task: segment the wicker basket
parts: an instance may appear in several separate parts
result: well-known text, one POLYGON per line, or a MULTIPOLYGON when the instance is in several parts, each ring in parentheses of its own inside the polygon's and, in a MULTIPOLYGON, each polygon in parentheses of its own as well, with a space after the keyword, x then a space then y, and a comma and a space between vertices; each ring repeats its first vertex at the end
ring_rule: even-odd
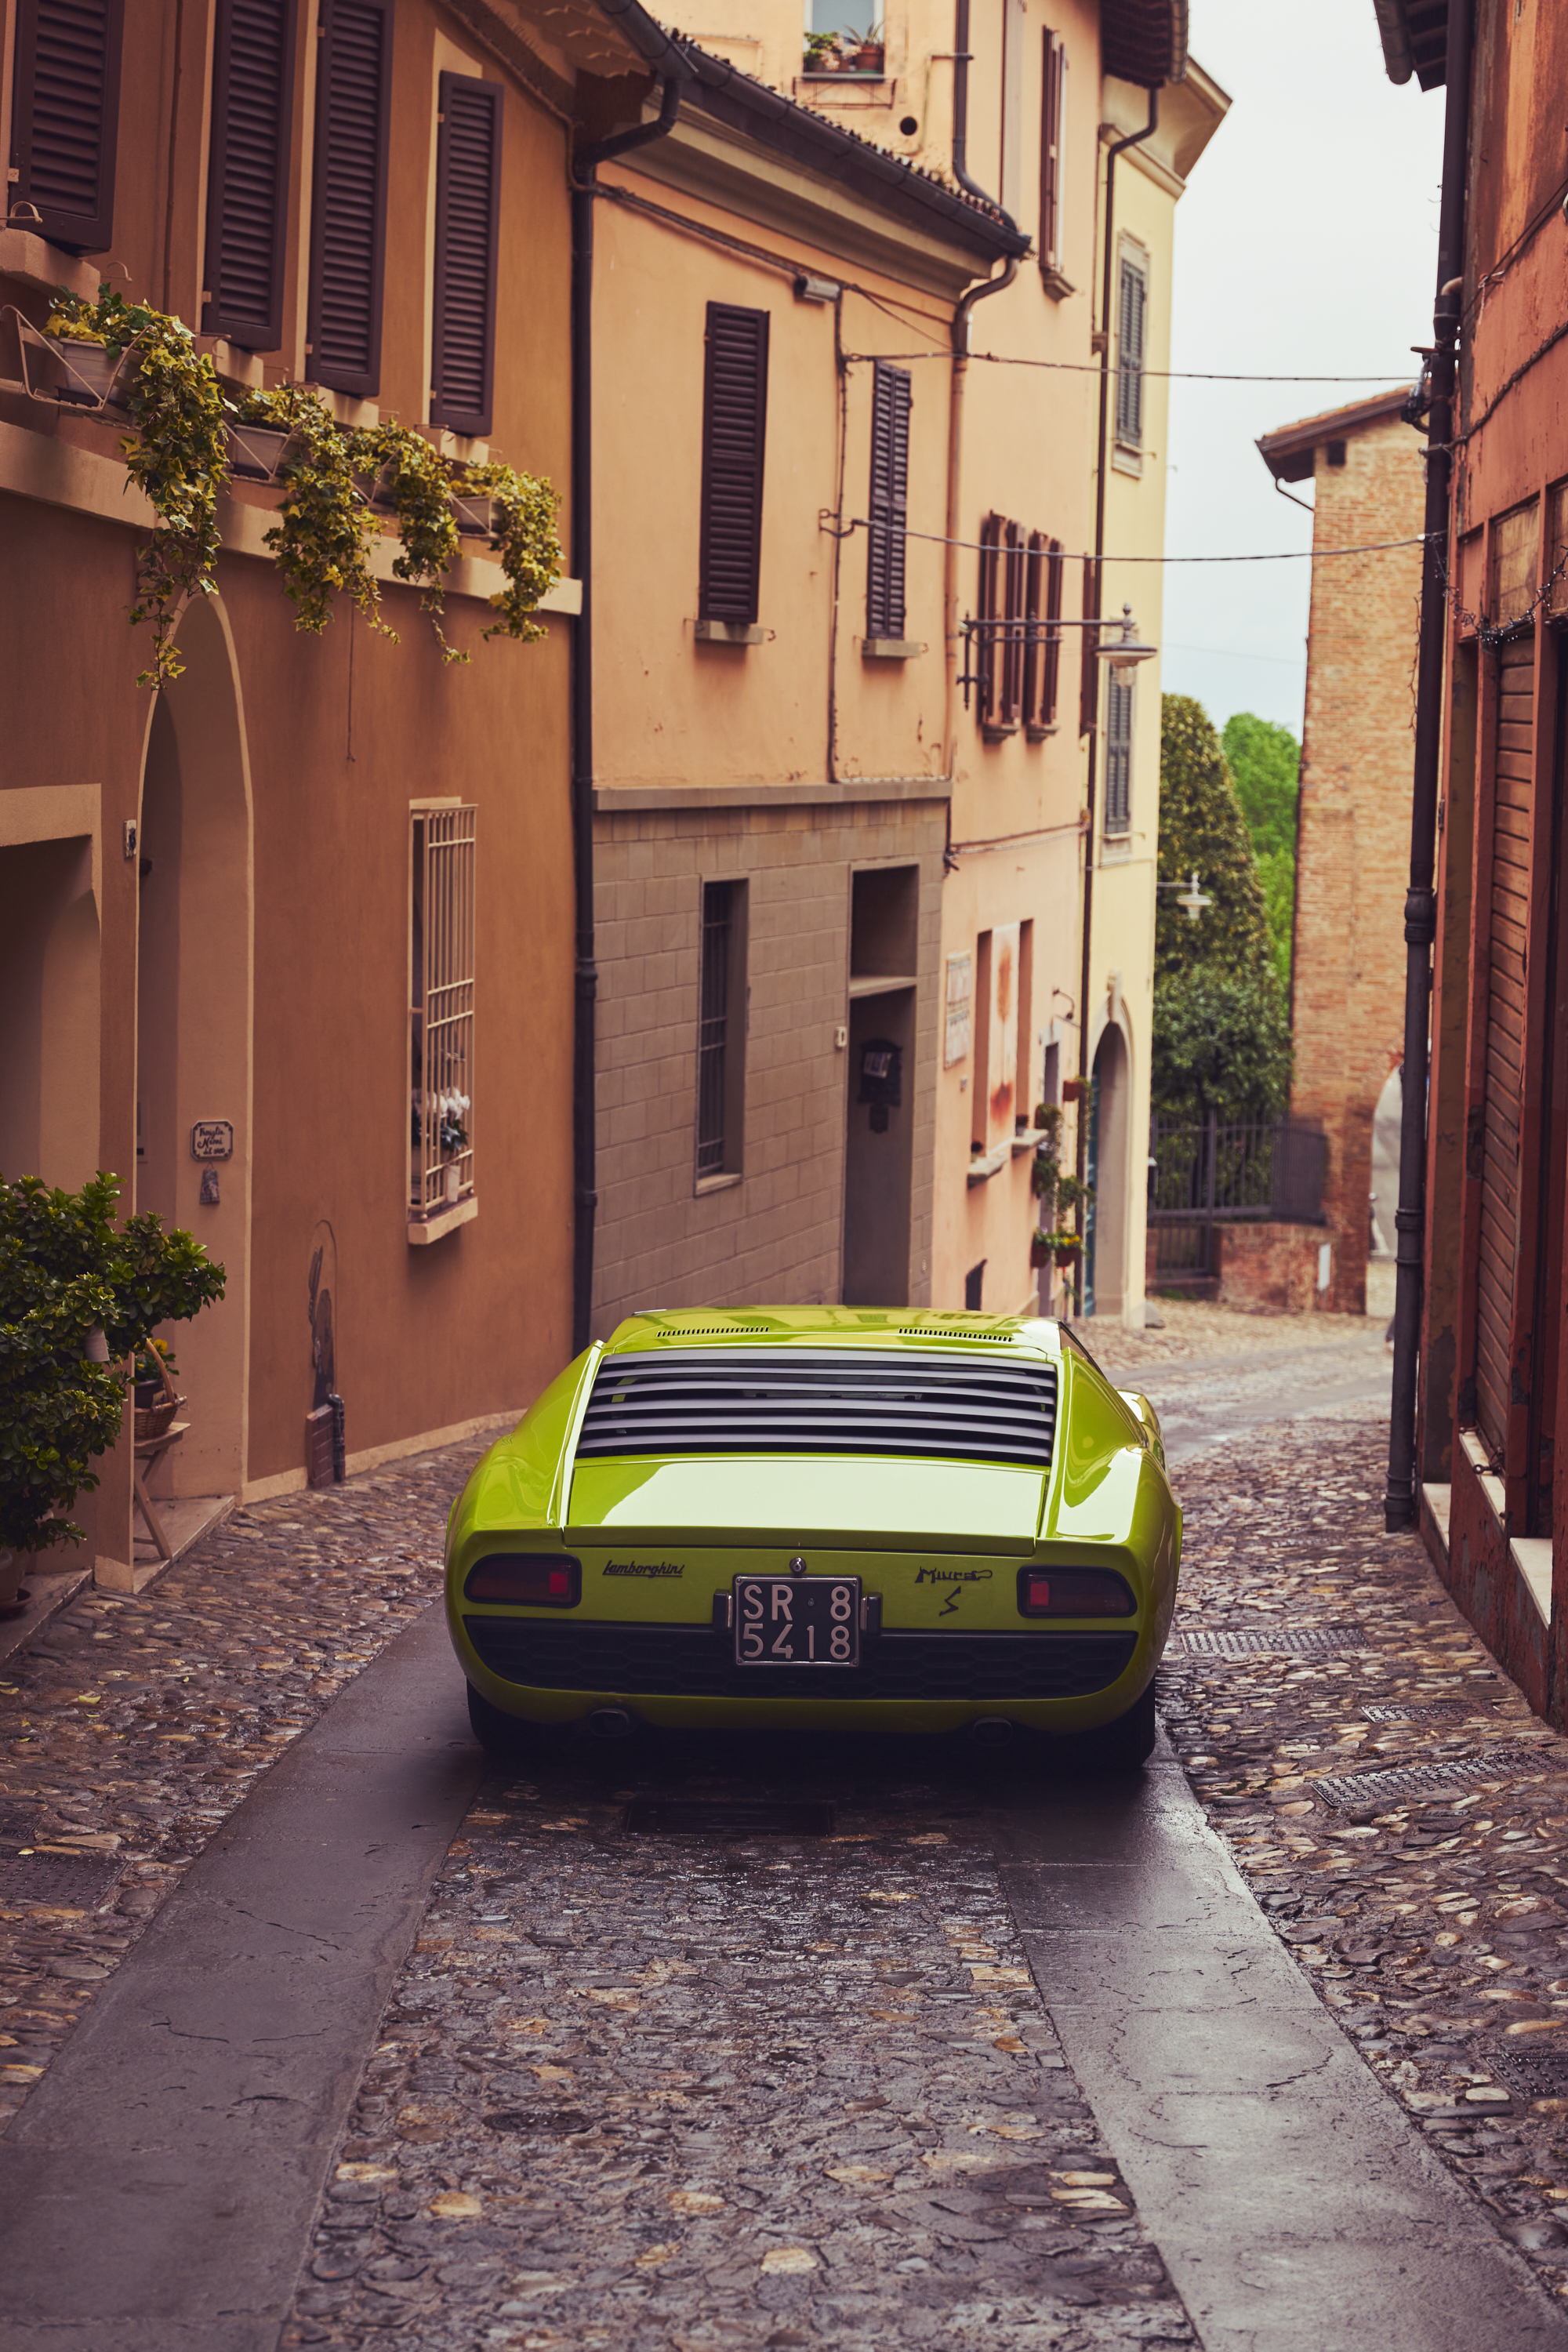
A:
POLYGON ((136 1407, 134 1412, 134 1434, 137 1442, 146 1441, 162 1435, 173 1423, 184 1398, 166 1396, 151 1405, 136 1407))

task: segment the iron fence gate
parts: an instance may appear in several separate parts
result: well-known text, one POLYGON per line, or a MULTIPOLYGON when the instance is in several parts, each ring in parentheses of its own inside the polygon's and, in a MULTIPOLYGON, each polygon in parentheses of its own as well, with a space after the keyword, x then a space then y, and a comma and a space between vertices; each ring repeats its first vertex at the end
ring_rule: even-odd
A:
POLYGON ((1319 1129, 1290 1119, 1223 1123, 1212 1113, 1202 1122, 1163 1121, 1156 1114, 1151 1121, 1148 1215, 1157 1281, 1172 1286, 1205 1281, 1219 1271, 1213 1231, 1217 1223, 1240 1221, 1322 1223, 1322 1195, 1327 1157, 1327 1138, 1319 1129))

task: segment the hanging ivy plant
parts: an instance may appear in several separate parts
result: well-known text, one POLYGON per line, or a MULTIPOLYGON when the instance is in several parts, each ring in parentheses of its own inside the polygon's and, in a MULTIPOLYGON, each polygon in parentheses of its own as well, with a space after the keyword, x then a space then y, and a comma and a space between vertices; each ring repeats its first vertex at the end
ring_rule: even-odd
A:
POLYGON ((320 635, 331 619, 334 597, 343 593, 376 632, 397 643, 396 633, 379 617, 379 586, 370 562, 370 545, 377 534, 377 523, 355 480, 363 464, 355 430, 342 428, 317 394, 297 386, 244 394, 235 412, 237 423, 289 431, 292 437, 279 477, 285 491, 277 523, 266 535, 266 543, 275 551, 287 593, 296 606, 296 628, 320 635))
POLYGON ((138 552, 137 598, 130 609, 131 622, 152 624, 152 662, 136 682, 159 689, 182 674, 184 667, 173 643, 175 610, 186 595, 214 593, 213 572, 220 544, 216 504, 226 474, 226 403, 210 359, 196 352, 191 332, 183 322, 143 305, 129 304, 105 283, 95 304, 60 289, 51 306, 47 331, 82 341, 100 341, 111 353, 135 348, 138 363, 125 388, 134 435, 123 445, 129 473, 152 503, 156 519, 152 541, 138 552))
POLYGON ((483 634, 527 643, 546 634, 532 615, 563 568, 551 484, 499 463, 452 468, 422 433, 392 420, 368 427, 342 427, 317 392, 300 386, 249 391, 232 403, 183 321, 122 298, 105 284, 92 304, 61 288, 53 301, 47 330, 62 340, 101 344, 112 357, 133 350, 137 365, 121 373, 134 435, 122 445, 129 472, 155 509, 153 539, 140 552, 132 623, 152 622, 153 658, 137 683, 161 689, 184 672, 174 641, 175 615, 184 597, 215 593, 214 569, 220 546, 216 502, 229 477, 229 425, 284 430, 290 441, 278 477, 284 491, 276 524, 267 534, 300 630, 321 635, 341 593, 378 633, 397 643, 396 633, 383 620, 371 551, 379 526, 370 498, 384 499, 395 516, 400 549, 391 566, 396 578, 417 588, 444 663, 467 663, 471 656, 448 643, 443 629, 445 581, 461 549, 452 494, 490 498, 500 517, 494 538, 507 587, 489 600, 499 617, 483 634))
POLYGON ((429 621, 444 664, 467 663, 470 656, 447 643, 443 628, 445 576, 459 551, 459 537, 450 501, 451 476, 431 443, 414 428, 391 421, 356 432, 354 439, 361 467, 375 477, 395 516, 401 551, 392 565, 395 577, 421 589, 421 608, 429 621))
POLYGON ((501 618, 484 631, 486 640, 502 635, 521 643, 535 641, 547 633, 532 616, 541 600, 562 572, 562 552, 556 528, 558 496, 548 482, 520 473, 500 463, 462 468, 457 488, 465 495, 489 495, 496 500, 500 518, 496 546, 509 587, 489 601, 501 618))

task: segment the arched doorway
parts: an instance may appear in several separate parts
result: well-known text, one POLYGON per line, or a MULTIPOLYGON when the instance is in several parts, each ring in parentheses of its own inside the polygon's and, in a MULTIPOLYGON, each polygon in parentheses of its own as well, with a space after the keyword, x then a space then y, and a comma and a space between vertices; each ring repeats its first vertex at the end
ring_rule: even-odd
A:
POLYGON ((185 611, 177 636, 186 671, 153 705, 144 762, 140 840, 137 1027, 136 1205, 190 1231, 226 1269, 226 1297, 191 1323, 168 1327, 190 1427, 159 1465, 152 1491, 178 1496, 238 1493, 244 1482, 247 1399, 252 981, 251 810, 243 716, 227 626, 216 603, 199 600, 185 611), (230 1157, 197 1159, 194 1132, 201 1125, 205 1150, 221 1150, 232 1128, 230 1157))
POLYGON ((1129 1087, 1127 1047, 1119 1026, 1106 1028, 1097 1048, 1091 1071, 1086 1177, 1095 1196, 1087 1212, 1083 1308, 1085 1313, 1121 1316, 1126 1293, 1127 1150, 1129 1087))

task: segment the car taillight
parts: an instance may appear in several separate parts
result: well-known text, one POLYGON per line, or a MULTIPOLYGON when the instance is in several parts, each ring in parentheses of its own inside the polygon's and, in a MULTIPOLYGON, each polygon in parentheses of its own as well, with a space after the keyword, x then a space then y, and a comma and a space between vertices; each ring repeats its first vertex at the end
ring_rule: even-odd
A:
POLYGON ((480 1559, 470 1570, 464 1585, 464 1597, 468 1601, 532 1606, 570 1607, 577 1605, 581 1596, 581 1562, 569 1556, 527 1555, 492 1555, 480 1559))
POLYGON ((1135 1613, 1136 1599, 1127 1581, 1115 1570, 1076 1567, 1059 1569, 1025 1569, 1018 1573, 1018 1604, 1021 1614, 1036 1616, 1106 1617, 1135 1613))

